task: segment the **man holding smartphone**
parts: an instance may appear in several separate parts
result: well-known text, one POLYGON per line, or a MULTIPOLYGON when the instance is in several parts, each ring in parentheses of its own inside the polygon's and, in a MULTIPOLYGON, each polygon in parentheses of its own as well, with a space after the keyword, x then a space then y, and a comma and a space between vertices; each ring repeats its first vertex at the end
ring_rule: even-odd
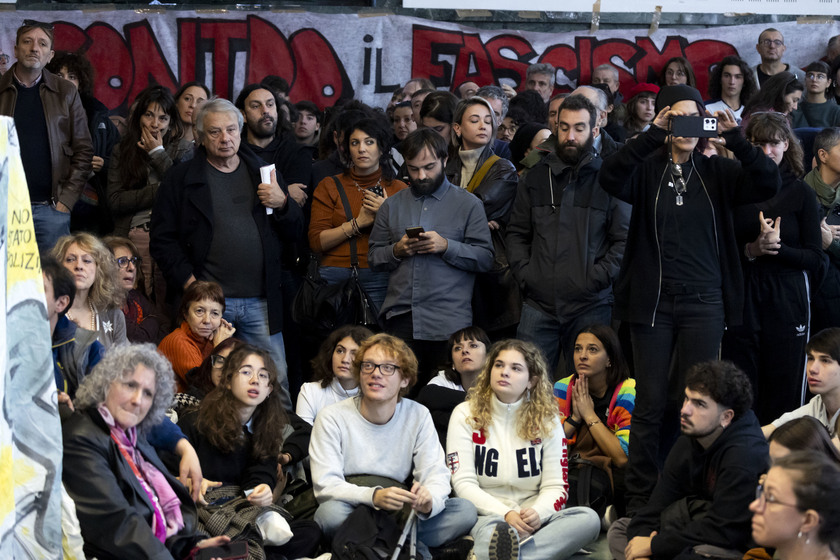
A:
POLYGON ((407 341, 417 355, 420 363, 418 387, 422 387, 428 379, 432 368, 441 363, 446 350, 446 342, 452 333, 472 323, 471 303, 475 273, 489 270, 493 261, 494 251, 481 201, 470 193, 451 184, 443 173, 448 153, 446 143, 433 129, 421 129, 408 134, 402 145, 411 186, 386 199, 378 211, 369 242, 369 263, 372 269, 390 271, 388 291, 380 313, 386 331, 407 341))

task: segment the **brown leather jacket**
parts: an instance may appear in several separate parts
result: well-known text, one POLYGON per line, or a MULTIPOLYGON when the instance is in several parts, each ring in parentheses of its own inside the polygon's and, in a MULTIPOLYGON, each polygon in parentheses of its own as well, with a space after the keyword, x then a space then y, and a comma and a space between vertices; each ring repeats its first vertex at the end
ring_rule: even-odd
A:
MULTIPOLYGON (((52 179, 52 197, 54 202, 61 202, 69 208, 73 208, 91 171, 91 161, 94 154, 86 117, 78 92, 73 84, 43 69, 39 87, 46 120, 51 149, 52 179)), ((13 78, 17 62, 0 79, 0 115, 13 116, 17 93, 13 78)))

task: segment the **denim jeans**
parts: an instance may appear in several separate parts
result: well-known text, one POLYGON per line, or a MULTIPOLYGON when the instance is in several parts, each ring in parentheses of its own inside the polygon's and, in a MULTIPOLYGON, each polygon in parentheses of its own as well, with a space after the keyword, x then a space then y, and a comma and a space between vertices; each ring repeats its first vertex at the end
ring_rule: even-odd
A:
POLYGON ((43 254, 50 251, 54 246, 60 237, 65 236, 70 234, 70 213, 65 213, 55 209, 51 203, 45 204, 31 204, 34 229, 39 252, 43 254))
POLYGON ((272 335, 269 332, 267 308, 267 300, 263 298, 253 297, 249 298, 225 298, 226 307, 223 317, 236 328, 235 337, 239 339, 269 351, 278 369, 278 378, 280 386, 275 388, 279 393, 282 402, 287 411, 292 411, 292 406, 287 377, 287 370, 282 332, 278 332, 272 335))
POLYGON ((524 302, 522 309, 520 320, 516 335, 520 339, 532 342, 538 346, 545 356, 550 370, 557 380, 557 372, 561 348, 564 354, 565 374, 569 375, 574 373, 573 357, 573 347, 577 333, 583 328, 595 324, 611 325, 611 306, 607 304, 593 306, 582 313, 566 322, 561 322, 552 316, 524 302))
MULTIPOLYGON (((562 560, 571 556, 598 538, 600 531, 600 519, 593 509, 582 507, 572 507, 554 513, 547 519, 529 541, 520 546, 519 559, 524 560, 562 560)), ((497 523, 505 521, 499 515, 480 516, 471 533, 475 541, 474 552, 477 560, 488 560, 490 541, 497 523)))
MULTIPOLYGON (((359 281, 375 306, 375 311, 378 313, 386 297, 390 273, 374 271, 368 268, 359 268, 359 281)), ((319 269, 320 277, 329 284, 335 284, 350 278, 352 268, 322 266, 319 269)))
POLYGON ((665 458, 679 434, 679 413, 684 397, 686 371, 696 363, 717 359, 724 330, 724 308, 721 289, 696 293, 661 296, 655 316, 653 325, 634 323, 630 325, 635 367, 636 398, 629 444, 627 479, 628 513, 634 512, 647 501, 655 486, 665 458))
MULTIPOLYGON (((419 519, 417 531, 418 552, 422 552, 422 558, 429 558, 430 554, 421 547, 421 543, 427 547, 438 547, 468 533, 473 527, 477 518, 476 508, 470 501, 460 498, 450 498, 446 500, 444 509, 436 515, 427 519, 419 519)), ((315 514, 314 519, 321 528, 326 538, 331 540, 338 528, 358 505, 338 500, 329 500, 319 505, 315 514)))

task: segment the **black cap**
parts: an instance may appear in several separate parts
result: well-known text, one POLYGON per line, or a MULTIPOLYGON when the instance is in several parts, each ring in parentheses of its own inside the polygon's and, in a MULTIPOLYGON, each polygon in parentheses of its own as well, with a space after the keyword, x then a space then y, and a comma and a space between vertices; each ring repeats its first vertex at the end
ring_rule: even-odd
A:
POLYGON ((671 86, 663 86, 656 97, 655 106, 655 110, 657 114, 666 106, 673 107, 678 101, 691 100, 697 102, 701 108, 705 105, 700 93, 697 89, 683 84, 671 86))

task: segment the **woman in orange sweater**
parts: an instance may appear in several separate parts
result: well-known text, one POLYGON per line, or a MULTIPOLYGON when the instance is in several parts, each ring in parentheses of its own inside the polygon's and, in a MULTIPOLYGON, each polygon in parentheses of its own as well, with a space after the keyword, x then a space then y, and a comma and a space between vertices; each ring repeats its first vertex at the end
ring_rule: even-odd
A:
POLYGON ((179 311, 182 321, 180 327, 165 337, 157 349, 170 361, 177 376, 178 393, 187 390, 186 375, 192 368, 200 366, 202 362, 211 352, 214 347, 234 334, 236 329, 222 317, 225 309, 225 299, 221 288, 217 283, 202 281, 194 281, 185 290, 179 311))
POLYGON ((349 277, 351 273, 351 239, 355 239, 360 282, 377 308, 382 305, 387 291, 388 272, 374 272, 367 267, 368 239, 377 212, 384 199, 406 187, 405 183, 394 179, 394 170, 389 159, 391 131, 376 119, 366 118, 353 125, 344 140, 345 152, 350 155, 351 165, 343 174, 323 179, 314 191, 308 237, 312 249, 321 254, 320 277, 332 285, 349 277), (339 189, 339 184, 346 194, 353 218, 348 219, 339 189))

